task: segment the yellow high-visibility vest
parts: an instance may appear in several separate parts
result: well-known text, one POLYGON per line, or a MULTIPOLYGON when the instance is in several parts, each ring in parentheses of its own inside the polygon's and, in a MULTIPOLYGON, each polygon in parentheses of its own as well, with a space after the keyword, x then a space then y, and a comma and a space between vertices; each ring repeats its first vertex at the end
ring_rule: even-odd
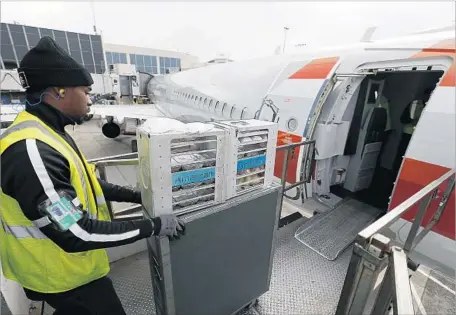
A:
MULTIPOLYGON (((0 190, 0 238, 1 262, 3 273, 6 278, 17 282, 24 287, 31 290, 44 293, 56 293, 70 290, 105 276, 110 270, 108 257, 105 249, 100 249, 74 253, 67 253, 43 234, 36 223, 29 220, 23 213, 17 201, 0 190)), ((23 110, 16 118, 12 125, 7 128, 0 136, 0 156, 10 146, 19 141, 27 139, 34 139, 44 142, 62 154, 69 163, 71 175, 71 184, 76 191, 77 197, 72 203, 82 204, 83 211, 88 211, 90 217, 96 219, 104 221, 110 221, 109 211, 95 172, 95 166, 88 163, 83 155, 81 159, 75 151, 64 139, 45 124, 38 118, 23 110), (93 193, 89 180, 93 186, 93 193)), ((86 232, 81 229, 81 234, 86 232)))

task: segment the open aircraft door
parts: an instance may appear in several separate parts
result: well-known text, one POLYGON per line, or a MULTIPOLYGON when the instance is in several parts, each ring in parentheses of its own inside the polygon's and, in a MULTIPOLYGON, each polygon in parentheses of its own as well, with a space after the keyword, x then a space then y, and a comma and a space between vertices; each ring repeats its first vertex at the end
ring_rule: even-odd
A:
MULTIPOLYGON (((340 57, 330 57, 290 63, 278 74, 268 91, 259 110, 256 114, 256 119, 279 122, 278 146, 293 143, 297 143, 307 140, 311 140, 323 105, 331 92, 337 80, 335 73, 341 62, 340 57)), ((312 169, 314 164, 315 144, 294 147, 289 157, 289 163, 286 178, 287 184, 294 184, 298 186, 286 193, 287 197, 294 200, 301 199, 300 203, 311 197, 311 184, 312 169)), ((277 151, 274 175, 281 179, 285 151, 277 151)))

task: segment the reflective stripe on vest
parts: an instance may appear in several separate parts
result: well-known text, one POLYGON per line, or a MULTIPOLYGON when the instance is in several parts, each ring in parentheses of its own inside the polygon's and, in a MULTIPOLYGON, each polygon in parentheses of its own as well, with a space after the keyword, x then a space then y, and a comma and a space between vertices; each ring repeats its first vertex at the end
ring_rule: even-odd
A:
POLYGON ((26 238, 43 239, 47 239, 48 237, 42 233, 40 229, 38 227, 32 226, 10 226, 6 225, 2 220, 2 225, 6 233, 12 235, 16 238, 21 239, 26 238))
MULTIPOLYGON (((27 128, 36 128, 38 129, 48 136, 54 139, 55 141, 60 143, 62 140, 58 139, 44 127, 39 123, 35 121, 25 121, 12 126, 0 135, 0 140, 13 133, 21 130, 27 128)), ((81 168, 80 163, 78 163, 79 157, 75 156, 75 153, 70 150, 66 150, 66 152, 73 156, 72 162, 76 166, 84 191, 87 191, 87 184, 85 180, 84 173, 81 168)), ((96 220, 97 216, 96 214, 92 214, 90 210, 90 206, 87 194, 84 194, 84 200, 90 217, 96 220)), ((96 210, 95 208, 91 210, 96 210)), ((80 162, 84 163, 83 161, 80 162)), ((98 201, 98 195, 97 198, 98 201)))
POLYGON ((104 205, 106 204, 106 200, 105 200, 104 196, 96 196, 96 200, 98 205, 104 205))

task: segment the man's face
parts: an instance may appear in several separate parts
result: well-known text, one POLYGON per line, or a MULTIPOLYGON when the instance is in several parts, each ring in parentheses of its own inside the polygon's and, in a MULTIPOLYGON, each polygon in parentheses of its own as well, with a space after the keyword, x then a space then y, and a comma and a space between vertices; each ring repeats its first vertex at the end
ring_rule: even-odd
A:
POLYGON ((89 111, 89 107, 91 104, 89 96, 89 92, 91 91, 91 87, 70 87, 65 89, 65 94, 62 99, 63 103, 63 107, 62 110, 68 115, 72 117, 77 118, 85 116, 89 111))

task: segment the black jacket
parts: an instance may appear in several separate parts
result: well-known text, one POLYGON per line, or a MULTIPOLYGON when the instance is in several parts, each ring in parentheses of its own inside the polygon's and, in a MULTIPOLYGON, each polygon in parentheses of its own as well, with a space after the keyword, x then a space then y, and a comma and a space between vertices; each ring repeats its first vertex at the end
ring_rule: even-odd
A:
MULTIPOLYGON (((64 191, 75 199, 76 193, 70 183, 70 170, 68 162, 60 153, 41 141, 29 141, 27 144, 25 140, 16 143, 9 147, 1 156, 1 187, 4 193, 17 200, 26 217, 30 220, 35 220, 43 216, 38 213, 37 206, 48 198, 38 177, 30 158, 30 151, 38 151, 41 159, 56 191, 64 191)), ((153 231, 151 220, 142 220, 119 222, 110 222, 94 220, 85 215, 77 224, 89 234, 98 234, 111 235, 110 241, 99 241, 99 237, 94 239, 89 237, 84 239, 74 235, 70 230, 63 232, 59 231, 51 225, 41 228, 42 232, 66 252, 79 252, 96 249, 112 247, 132 243, 151 235, 153 231), (126 237, 123 233, 137 231, 135 236, 126 237)), ((64 138, 80 156, 79 150, 74 141, 64 129, 66 125, 74 124, 74 121, 51 106, 43 103, 26 109, 30 113, 41 119, 45 123, 64 138)), ((106 200, 111 201, 141 203, 141 196, 139 191, 115 185, 99 180, 106 200)))

